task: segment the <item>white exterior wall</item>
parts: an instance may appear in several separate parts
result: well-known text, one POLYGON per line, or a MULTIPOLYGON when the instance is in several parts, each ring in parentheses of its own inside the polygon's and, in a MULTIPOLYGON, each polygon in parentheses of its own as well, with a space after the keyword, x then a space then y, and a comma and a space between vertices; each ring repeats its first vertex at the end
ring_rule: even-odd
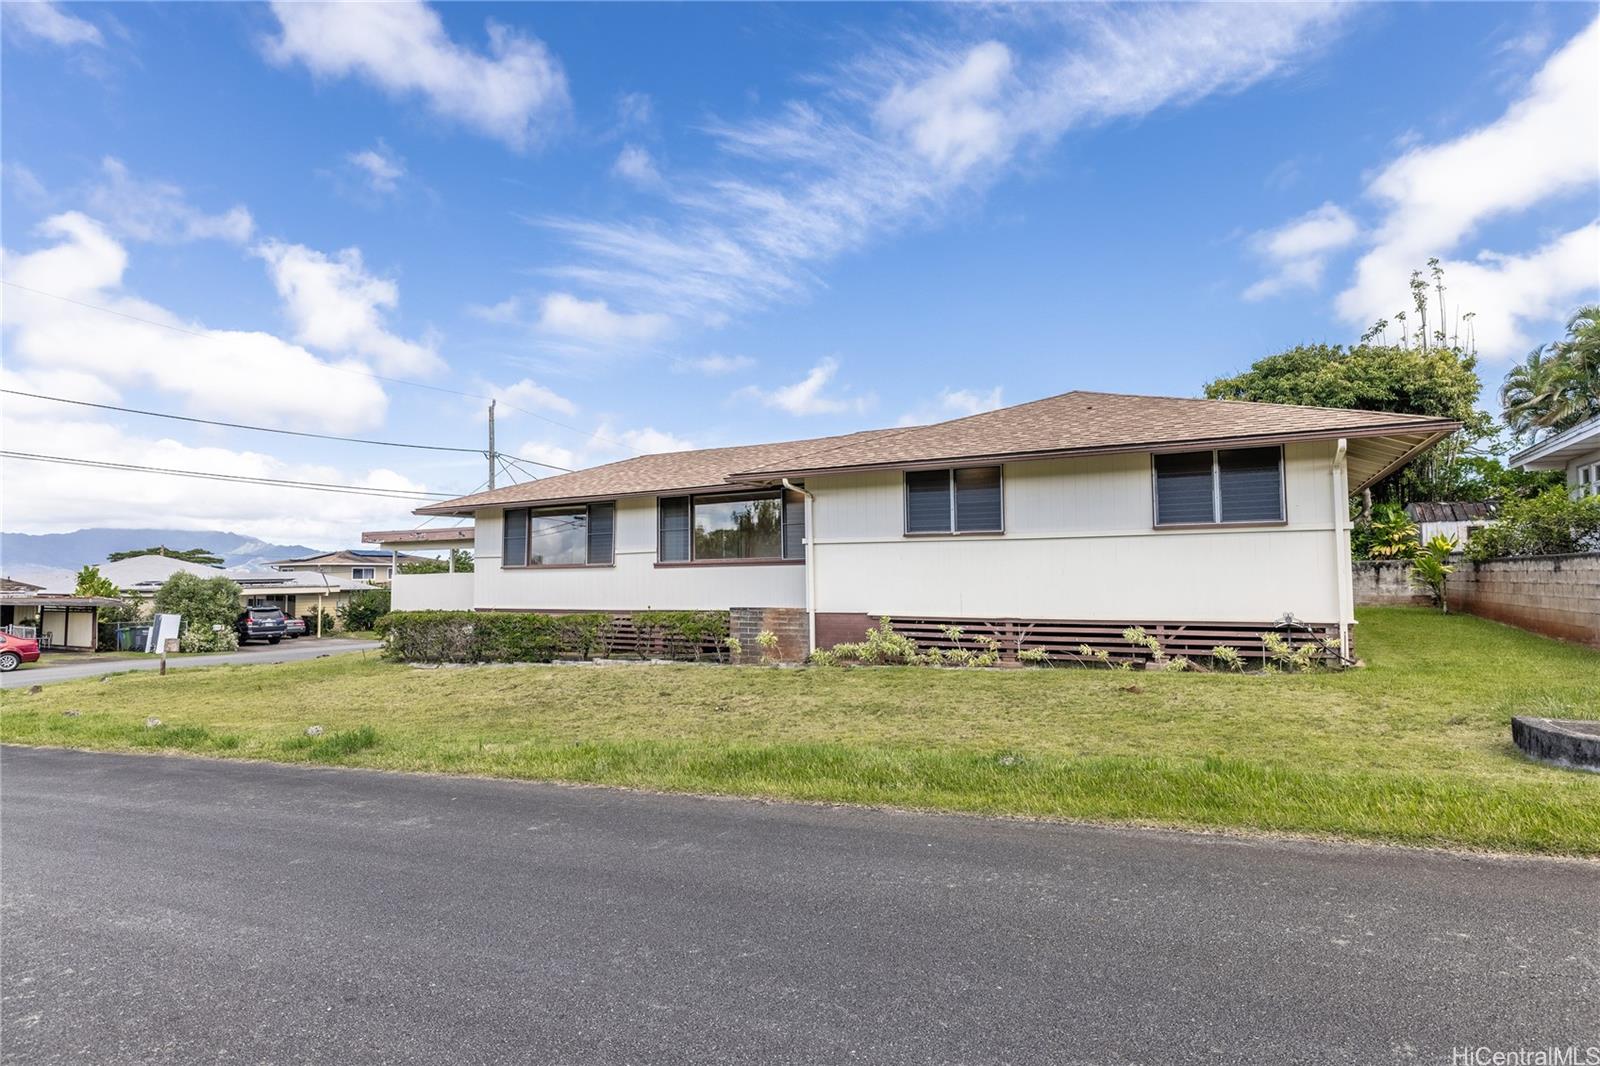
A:
POLYGON ((471 610, 474 605, 474 574, 469 572, 457 573, 399 574, 392 585, 391 608, 397 611, 426 610, 471 610))
POLYGON ((1343 471, 1334 472, 1335 444, 1330 441, 1286 447, 1286 525, 1269 527, 1160 530, 1153 527, 1151 457, 1138 454, 1006 464, 1004 471, 1005 533, 905 537, 903 474, 882 472, 813 479, 806 486, 815 493, 816 611, 970 617, 1200 621, 1265 621, 1291 612, 1304 621, 1332 622, 1341 620, 1341 584, 1349 581, 1348 530, 1334 520, 1345 500, 1343 471))
POLYGON ((732 607, 805 607, 805 567, 794 563, 656 566, 657 529, 655 500, 627 499, 617 501, 614 566, 502 569, 502 511, 477 511, 473 605, 478 609, 630 611, 635 610, 720 610, 732 607))

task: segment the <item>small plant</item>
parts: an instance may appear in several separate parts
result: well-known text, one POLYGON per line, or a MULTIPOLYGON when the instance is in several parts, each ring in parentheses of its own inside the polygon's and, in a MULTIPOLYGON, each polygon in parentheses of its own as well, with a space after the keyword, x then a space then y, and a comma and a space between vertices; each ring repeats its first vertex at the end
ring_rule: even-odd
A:
POLYGON ((832 650, 837 658, 879 665, 897 664, 916 665, 922 661, 922 656, 914 640, 894 631, 890 619, 886 616, 880 619, 879 626, 868 631, 865 642, 836 644, 832 650))
POLYGON ((1234 672, 1242 672, 1245 668, 1245 659, 1235 647, 1224 645, 1218 645, 1211 648, 1211 657, 1214 663, 1224 669, 1234 672))
POLYGON ((1365 537, 1367 552, 1371 557, 1384 559, 1409 558, 1415 554, 1418 548, 1418 531, 1416 526, 1398 505, 1388 504, 1375 508, 1365 537))
POLYGON ((1448 577, 1455 569, 1447 561, 1457 548, 1457 541, 1440 533, 1424 544, 1413 559, 1409 576, 1412 583, 1429 591, 1436 606, 1444 613, 1448 613, 1446 588, 1448 577))
POLYGON ((779 644, 779 639, 776 634, 770 631, 764 630, 758 634, 756 641, 761 650, 762 663, 766 663, 775 659, 779 644))
POLYGON ((228 626, 215 630, 207 626, 191 625, 184 630, 179 639, 179 651, 187 653, 210 653, 238 650, 239 644, 236 631, 228 626))
POLYGON ((1162 664, 1162 669, 1175 672, 1182 672, 1191 669, 1192 664, 1189 659, 1183 656, 1175 656, 1161 660, 1162 664))
POLYGON ((1308 670, 1330 651, 1331 645, 1327 641, 1313 640, 1297 645, 1277 632, 1268 632, 1261 635, 1262 642, 1270 661, 1290 673, 1299 673, 1308 670))
POLYGON ((956 625, 940 626, 940 630, 946 638, 953 642, 959 643, 964 632, 963 627, 956 625))
POLYGON ((1051 660, 1047 650, 1040 648, 1019 649, 1016 656, 1018 661, 1025 664, 1051 666, 1051 660))
POLYGON ((737 662, 743 657, 743 645, 739 638, 730 635, 725 639, 724 643, 728 651, 730 661, 737 662))
POLYGON ((816 649, 809 655, 808 662, 814 666, 831 667, 839 665, 839 659, 834 650, 826 649, 816 649))
POLYGON ((1126 672, 1132 670, 1132 663, 1126 660, 1114 660, 1108 651, 1104 649, 1093 648, 1087 644, 1080 644, 1078 649, 1079 657, 1097 663, 1111 669, 1126 672))

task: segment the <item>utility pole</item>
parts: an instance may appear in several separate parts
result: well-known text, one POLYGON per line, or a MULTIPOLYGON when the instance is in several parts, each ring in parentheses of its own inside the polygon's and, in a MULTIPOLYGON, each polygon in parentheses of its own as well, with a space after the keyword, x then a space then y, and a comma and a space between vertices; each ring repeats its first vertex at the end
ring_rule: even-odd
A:
POLYGON ((496 401, 491 399, 488 410, 488 489, 492 490, 496 488, 496 463, 497 457, 495 441, 495 411, 496 401))

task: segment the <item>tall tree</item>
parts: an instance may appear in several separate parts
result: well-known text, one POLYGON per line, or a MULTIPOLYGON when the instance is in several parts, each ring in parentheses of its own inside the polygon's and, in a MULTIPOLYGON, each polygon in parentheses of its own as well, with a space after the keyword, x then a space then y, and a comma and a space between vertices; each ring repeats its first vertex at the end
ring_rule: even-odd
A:
POLYGON ((79 572, 76 579, 75 596, 118 598, 121 592, 114 582, 102 575, 96 566, 86 565, 79 572))
POLYGON ((1535 438, 1541 433, 1556 433, 1600 414, 1600 305, 1585 305, 1568 320, 1564 338, 1535 348, 1527 357, 1508 372, 1499 391, 1506 423, 1521 438, 1535 438))
POLYGON ((223 558, 203 548, 173 549, 163 545, 159 545, 146 548, 108 553, 107 561, 114 562, 133 557, 152 554, 210 566, 222 566, 223 558))

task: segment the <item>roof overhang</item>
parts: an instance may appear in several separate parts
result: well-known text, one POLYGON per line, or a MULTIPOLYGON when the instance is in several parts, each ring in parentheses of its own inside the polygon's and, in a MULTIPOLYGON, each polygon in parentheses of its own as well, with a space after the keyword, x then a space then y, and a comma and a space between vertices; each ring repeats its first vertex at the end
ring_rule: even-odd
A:
POLYGON ((1351 492, 1357 492, 1388 475, 1461 427, 1461 423, 1446 418, 1424 422, 1412 421, 1399 428, 1378 426, 1339 431, 1322 430, 1293 433, 1109 445, 1088 448, 934 457, 912 461, 893 461, 837 467, 819 467, 807 469, 755 471, 730 475, 729 481, 770 481, 785 477, 799 478, 881 470, 906 470, 940 468, 956 464, 987 464, 1132 453, 1165 454, 1203 449, 1253 447, 1311 441, 1345 439, 1351 442, 1351 492))
POLYGON ((31 595, 10 595, 0 596, 0 606, 67 607, 115 607, 124 605, 121 599, 101 597, 58 596, 33 594, 31 595))
POLYGON ((1541 470, 1564 469, 1569 461, 1600 449, 1600 416, 1578 424, 1514 454, 1509 458, 1509 466, 1525 470, 1541 470))
MULTIPOLYGON (((453 528, 372 531, 362 532, 362 542, 372 544, 393 551, 405 549, 431 549, 436 550, 459 549, 472 549, 475 545, 475 526, 465 526, 453 528)), ((473 511, 459 512, 432 512, 428 513, 464 514, 470 516, 473 511)))
MULTIPOLYGON (((509 508, 556 506, 572 504, 639 498, 653 498, 665 496, 680 496, 729 491, 738 485, 729 481, 693 486, 664 486, 617 492, 519 500, 505 500, 462 507, 453 502, 419 508, 412 512, 418 515, 460 517, 471 517, 481 510, 501 510, 509 508)), ((375 535, 363 533, 363 540, 375 535)), ((473 546, 469 537, 466 547, 473 546)), ((389 541, 376 542, 387 546, 389 541)))

